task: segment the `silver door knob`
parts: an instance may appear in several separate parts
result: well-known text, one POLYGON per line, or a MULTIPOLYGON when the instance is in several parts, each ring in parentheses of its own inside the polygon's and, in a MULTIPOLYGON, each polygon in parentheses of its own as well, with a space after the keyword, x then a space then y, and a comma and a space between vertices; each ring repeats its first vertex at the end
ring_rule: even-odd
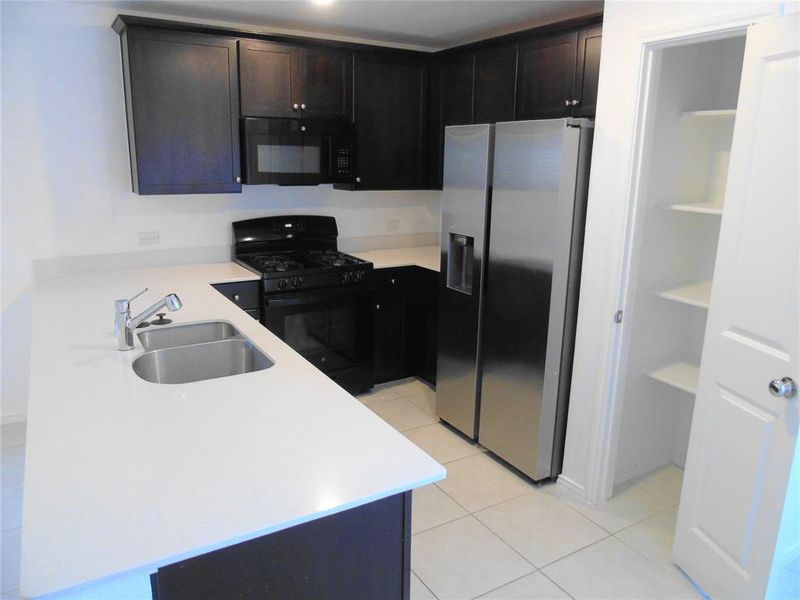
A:
POLYGON ((294 110, 298 110, 300 108, 299 104, 296 103, 292 105, 292 109, 294 110))
POLYGON ((569 107, 570 105, 571 107, 571 100, 567 99, 566 101, 565 99, 565 106, 569 107))
POLYGON ((303 132, 306 131, 306 126, 301 126, 302 127, 300 128, 302 132, 303 130, 303 132))
POLYGON ((300 109, 302 110, 306 110, 307 107, 304 103, 300 105, 300 109))
POLYGON ((235 178, 235 182, 237 183, 241 183, 242 180, 240 176, 238 176, 235 178))
POLYGON ((770 382, 768 387, 770 392, 773 396, 789 398, 794 397, 797 391, 797 387, 794 381, 789 377, 785 377, 781 379, 776 379, 770 382))
POLYGON ((579 100, 575 99, 574 98, 571 102, 572 107, 573 106, 577 106, 580 102, 579 100))

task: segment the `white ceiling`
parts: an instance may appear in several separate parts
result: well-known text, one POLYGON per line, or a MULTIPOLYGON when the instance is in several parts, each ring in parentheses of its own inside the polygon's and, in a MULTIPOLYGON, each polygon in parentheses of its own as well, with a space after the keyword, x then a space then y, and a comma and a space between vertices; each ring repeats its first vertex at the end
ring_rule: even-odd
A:
POLYGON ((601 12, 603 0, 336 0, 328 5, 318 5, 309 0, 226 0, 102 0, 97 2, 123 11, 150 12, 187 19, 221 21, 244 24, 271 31, 293 30, 341 38, 381 43, 424 50, 437 50, 574 17, 601 12))

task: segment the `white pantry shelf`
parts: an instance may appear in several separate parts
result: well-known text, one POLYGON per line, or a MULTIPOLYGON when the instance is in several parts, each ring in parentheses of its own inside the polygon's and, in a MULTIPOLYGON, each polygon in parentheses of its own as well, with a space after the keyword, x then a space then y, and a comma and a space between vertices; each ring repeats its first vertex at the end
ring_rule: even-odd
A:
POLYGON ((665 366, 650 372, 646 373, 647 376, 662 383, 666 384, 693 395, 696 394, 699 371, 699 367, 688 363, 678 361, 665 366))
POLYGON ((656 292, 659 297, 701 308, 708 309, 710 303, 711 281, 703 281, 667 290, 656 292))
POLYGON ((698 202, 696 203, 679 203, 666 205, 665 208, 674 211, 702 214, 715 215, 722 215, 723 207, 718 204, 710 202, 698 202))
POLYGON ((702 118, 731 118, 736 116, 736 109, 721 109, 719 110, 709 110, 685 111, 681 113, 681 117, 702 118))

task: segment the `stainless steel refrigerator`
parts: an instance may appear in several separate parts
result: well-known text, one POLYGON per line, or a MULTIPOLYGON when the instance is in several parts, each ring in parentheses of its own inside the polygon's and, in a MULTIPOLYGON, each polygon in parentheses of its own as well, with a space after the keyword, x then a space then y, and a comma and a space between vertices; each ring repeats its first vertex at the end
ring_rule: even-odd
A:
POLYGON ((436 409, 438 416, 535 481, 556 477, 561 468, 571 372, 593 122, 583 119, 557 119, 448 127, 445 132, 444 181, 442 199, 442 263, 436 409))

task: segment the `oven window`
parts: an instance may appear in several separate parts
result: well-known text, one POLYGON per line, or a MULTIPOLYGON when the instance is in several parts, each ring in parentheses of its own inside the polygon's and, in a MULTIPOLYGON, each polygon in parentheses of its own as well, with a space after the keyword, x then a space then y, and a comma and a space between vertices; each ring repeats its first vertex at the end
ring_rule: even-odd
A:
POLYGON ((372 292, 351 294, 347 293, 325 299, 313 298, 286 306, 274 305, 265 310, 265 325, 295 350, 317 367, 326 372, 353 367, 372 362, 372 292))
POLYGON ((353 311, 351 307, 338 306, 332 306, 305 313, 287 315, 284 323, 287 343, 296 350, 305 356, 334 353, 338 356, 329 356, 328 359, 352 359, 352 353, 354 349, 354 334, 353 311))
POLYGON ((261 173, 318 173, 320 168, 320 146, 272 144, 257 144, 257 170, 261 173))

